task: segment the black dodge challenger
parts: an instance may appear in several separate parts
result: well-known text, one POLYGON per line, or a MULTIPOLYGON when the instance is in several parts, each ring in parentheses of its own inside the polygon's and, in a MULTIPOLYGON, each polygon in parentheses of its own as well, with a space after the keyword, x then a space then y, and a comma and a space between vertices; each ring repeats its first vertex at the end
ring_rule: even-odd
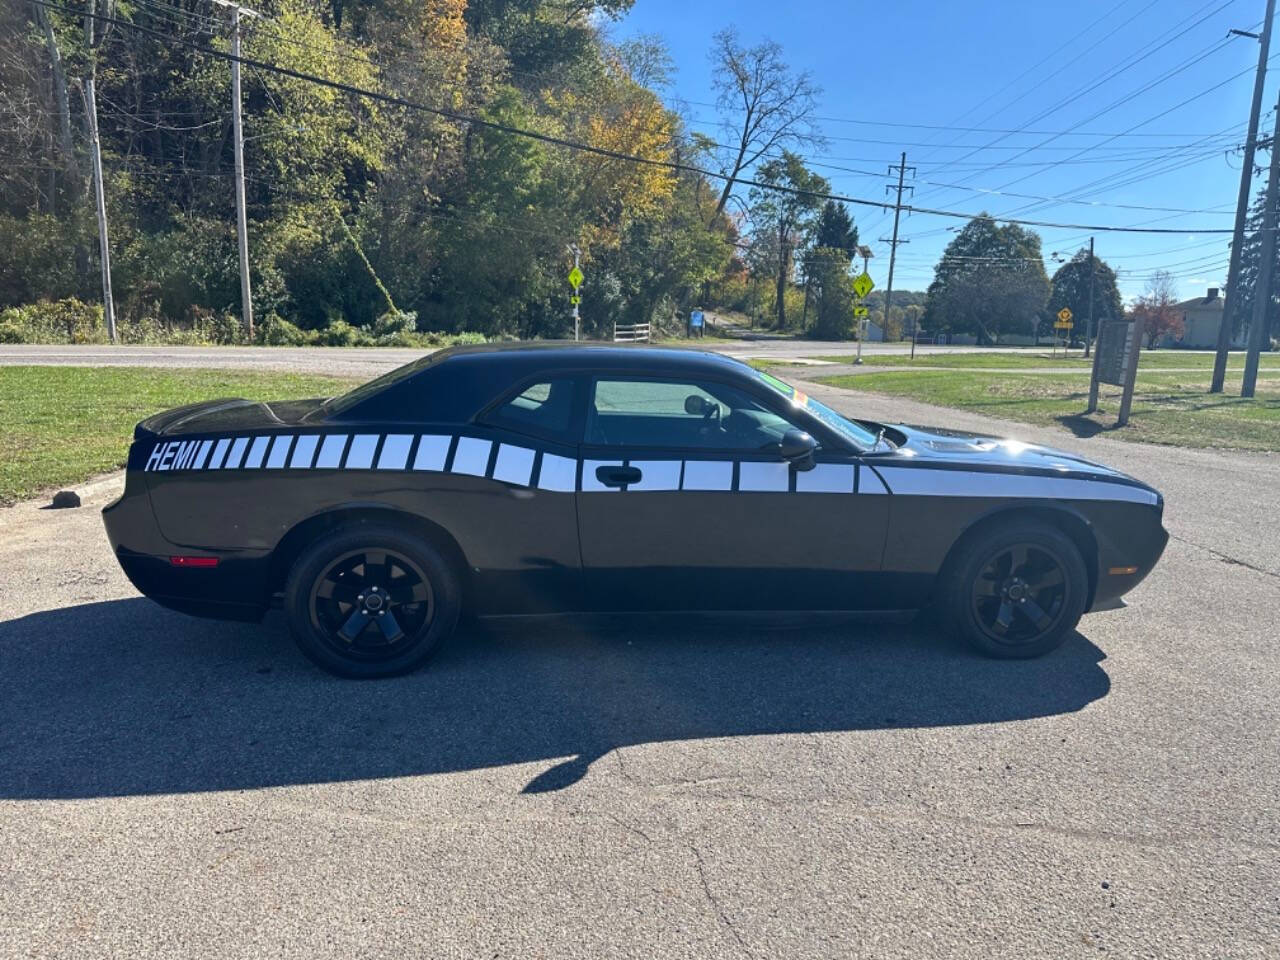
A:
POLYGON ((1122 473, 1052 449, 992 438, 850 419, 766 373, 713 353, 658 348, 545 344, 449 349, 422 358, 337 398, 275 403, 221 400, 170 410, 137 425, 123 495, 103 512, 118 562, 139 591, 169 607, 200 616, 255 620, 279 603, 303 652, 325 669, 348 676, 385 676, 413 669, 450 634, 463 610, 479 615, 651 610, 909 610, 929 607, 985 654, 1034 657, 1061 644, 1084 612, 1112 607, 1151 571, 1166 544, 1160 493, 1122 473))

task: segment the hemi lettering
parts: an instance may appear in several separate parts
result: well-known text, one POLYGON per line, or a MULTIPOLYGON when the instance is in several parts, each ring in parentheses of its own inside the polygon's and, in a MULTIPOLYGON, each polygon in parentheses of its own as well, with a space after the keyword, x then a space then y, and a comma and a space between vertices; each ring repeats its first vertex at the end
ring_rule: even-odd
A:
POLYGON ((159 464, 157 470, 168 470, 172 469, 172 465, 175 454, 180 443, 170 442, 166 444, 159 464))
POLYGON ((158 469, 166 444, 162 443, 157 443, 152 450, 145 465, 144 470, 151 471, 158 469))
POLYGON ((188 441, 185 446, 179 457, 175 459, 174 469, 189 469, 193 463, 200 446, 200 441, 188 441))

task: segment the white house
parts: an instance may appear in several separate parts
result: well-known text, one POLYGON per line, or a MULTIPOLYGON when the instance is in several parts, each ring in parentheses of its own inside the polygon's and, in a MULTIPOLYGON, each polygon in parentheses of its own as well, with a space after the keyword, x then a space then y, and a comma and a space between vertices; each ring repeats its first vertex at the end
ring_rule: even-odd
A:
MULTIPOLYGON (((1206 296, 1183 301, 1176 304, 1176 309, 1182 314, 1183 328, 1181 336, 1166 335, 1160 342, 1160 346, 1196 349, 1216 349, 1218 334, 1224 317, 1224 299, 1220 294, 1219 288, 1208 288, 1206 296)), ((1232 338, 1231 348, 1244 348, 1243 329, 1241 335, 1232 338)))

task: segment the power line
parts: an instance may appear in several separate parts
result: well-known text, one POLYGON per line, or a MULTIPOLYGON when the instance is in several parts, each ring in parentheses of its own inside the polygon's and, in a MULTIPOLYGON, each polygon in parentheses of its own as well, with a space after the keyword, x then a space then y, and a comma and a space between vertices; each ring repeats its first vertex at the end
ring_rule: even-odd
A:
MULTIPOLYGON (((439 116, 461 123, 522 137, 581 152, 645 166, 695 174, 720 181, 733 180, 744 185, 786 194, 824 200, 832 200, 886 210, 895 206, 886 202, 826 192, 805 190, 738 178, 677 161, 639 156, 596 146, 424 104, 401 96, 366 89, 247 57, 238 57, 184 38, 171 35, 112 17, 79 11, 44 0, 31 0, 41 6, 75 16, 81 16, 146 33, 170 43, 176 42, 213 57, 310 82, 357 96, 439 116)), ((1006 222, 1022 225, 1105 232, 1141 233, 1228 233, 1232 231, 1197 227, 1155 228, 1059 223, 1048 221, 1002 218, 1006 222)), ((970 220, 973 214, 903 204, 902 209, 908 212, 970 220)))
MULTIPOLYGON (((1056 103, 1040 112, 1021 126, 1026 127, 1074 102, 1083 96, 1104 85, 1132 68, 1159 50, 1163 49, 1169 39, 1176 39, 1181 33, 1172 38, 1168 37, 1168 31, 1147 45, 1146 53, 1131 59, 1105 73, 1095 81, 1075 91, 1056 103)), ((1210 1, 1179 23, 1173 29, 1190 20, 1206 8, 1213 5, 1216 0, 1210 1)), ((1148 4, 1120 27, 1132 22, 1153 6, 1154 2, 1148 4)), ((1008 138, 1008 133, 990 142, 989 146, 1008 138)), ((957 159, 966 159, 977 151, 973 151, 957 159)), ((1027 96, 1027 91, 1009 105, 1027 96)), ((1229 0, 1220 9, 1225 9, 1233 0, 1229 0)), ((1182 33, 1198 25, 1198 21, 1182 33)))
MULTIPOLYGON (((994 93, 988 96, 956 118, 956 121, 963 119, 1009 90, 1015 87, 1037 70, 1042 68, 1042 64, 1052 60, 1119 10, 1131 0, 1121 0, 1115 6, 1098 18, 1091 22, 1046 57, 1039 58, 1029 67, 994 93)), ((1061 66, 1046 75, 1042 75, 1036 83, 1024 89, 1020 95, 1000 108, 984 116, 978 123, 984 123, 1025 98, 1071 66, 1072 60, 1064 58, 1061 66)), ((1152 0, 1131 17, 1112 31, 1113 35, 1135 20, 1154 5, 1158 0, 1152 0)))

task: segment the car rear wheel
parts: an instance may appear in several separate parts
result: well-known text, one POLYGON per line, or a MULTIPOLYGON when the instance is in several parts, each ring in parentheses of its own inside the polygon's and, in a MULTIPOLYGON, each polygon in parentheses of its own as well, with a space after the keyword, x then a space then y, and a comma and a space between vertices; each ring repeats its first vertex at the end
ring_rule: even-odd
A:
POLYGON ((360 526, 331 533, 306 549, 293 566, 284 593, 284 606, 292 635, 304 654, 323 669, 340 676, 369 678, 398 675, 420 667, 454 630, 461 605, 457 577, 444 557, 423 539, 388 528, 360 526))
POLYGON ((944 574, 942 605, 944 614, 962 636, 985 655, 1003 658, 1027 658, 1041 655, 1058 647, 1075 628, 1085 608, 1089 586, 1086 566, 1075 544, 1059 530, 1047 524, 1023 521, 993 526, 963 546, 944 574))

